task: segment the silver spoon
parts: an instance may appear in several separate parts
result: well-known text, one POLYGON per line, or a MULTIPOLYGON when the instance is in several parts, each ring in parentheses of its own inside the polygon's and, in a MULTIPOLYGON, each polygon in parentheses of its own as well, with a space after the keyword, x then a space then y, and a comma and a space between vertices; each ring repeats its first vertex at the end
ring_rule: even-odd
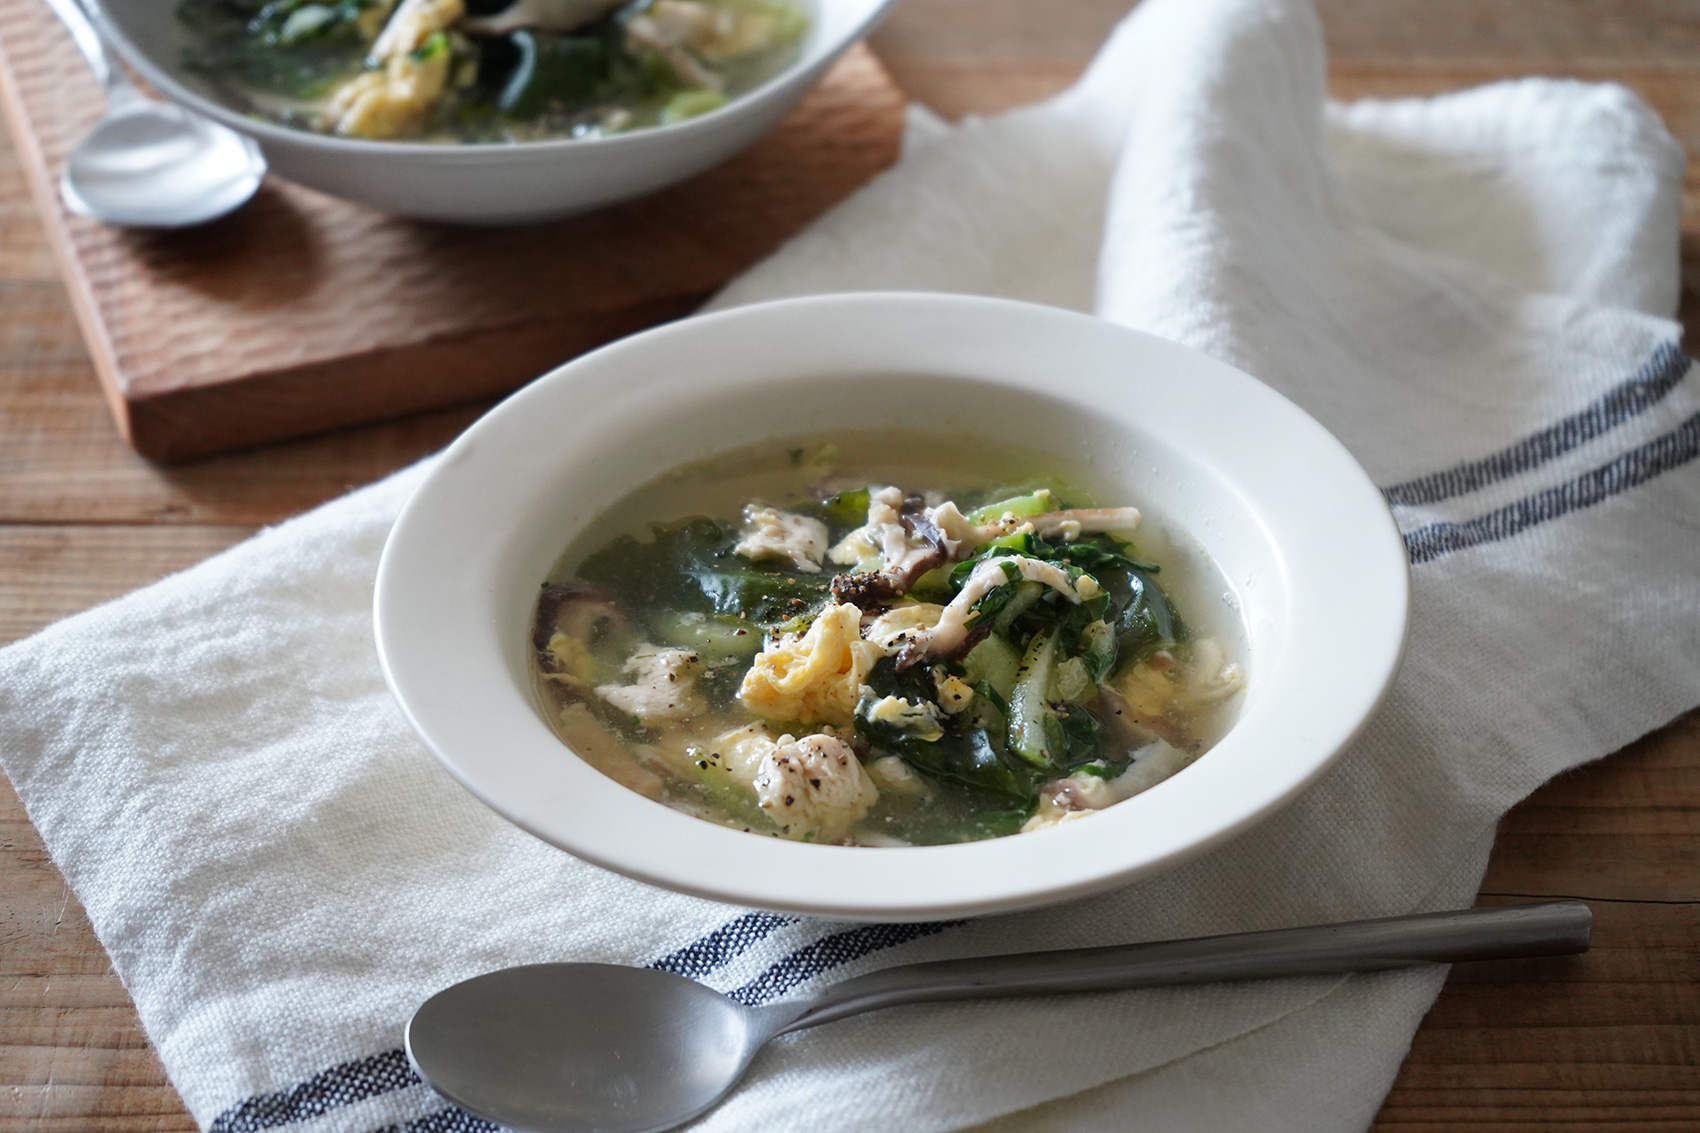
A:
POLYGON ((704 1112, 731 1091, 761 1046, 776 1036, 881 1008, 917 1002, 1153 987, 1232 980, 1369 971, 1462 961, 1569 954, 1587 951, 1592 921, 1588 905, 1570 900, 1162 942, 935 962, 886 969, 844 981, 808 997, 750 1008, 688 978, 656 970, 587 963, 540 964, 492 972, 457 984, 425 1001, 409 1022, 404 1040, 411 1063, 436 1091, 466 1110, 506 1127, 531 1133, 647 1133, 674 1127, 704 1112))
POLYGON ((266 162, 254 140, 177 106, 148 99, 109 61, 99 33, 77 0, 46 0, 68 31, 106 93, 106 111, 73 152, 60 179, 60 194, 68 210, 119 227, 174 228, 202 224, 233 211, 254 195, 266 171, 266 162))

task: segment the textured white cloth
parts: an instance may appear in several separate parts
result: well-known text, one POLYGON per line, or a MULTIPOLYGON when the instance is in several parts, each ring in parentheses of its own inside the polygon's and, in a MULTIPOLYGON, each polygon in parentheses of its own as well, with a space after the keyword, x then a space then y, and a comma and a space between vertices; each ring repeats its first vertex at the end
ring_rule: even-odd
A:
MULTIPOLYGON (((662 964, 756 999, 892 962, 1279 926, 1468 904, 1502 812, 1554 773, 1615 749, 1700 701, 1700 378, 1676 348, 1678 151, 1655 117, 1622 88, 1529 80, 1434 100, 1325 107, 1322 36, 1306 0, 1149 0, 1118 30, 1083 83, 1057 101, 990 120, 919 130, 904 162, 726 291, 723 304, 812 291, 896 287, 982 292, 1085 309, 1207 350, 1270 382, 1333 428, 1389 493, 1413 556, 1414 608, 1409 659, 1384 712, 1331 774, 1274 820, 1214 853, 1118 893, 1046 911, 956 925, 854 927, 748 913, 658 891, 587 866, 503 824, 453 784, 410 735, 381 683, 368 612, 375 557, 417 469, 333 503, 160 584, 67 621, 0 653, 0 759, 111 955, 176 1086, 201 1124, 220 1130, 479 1130, 412 1079, 396 1046, 414 1004, 454 980, 498 966, 559 958, 662 964)), ((703 1130, 950 1129, 1351 1130, 1371 1119, 1442 976, 1426 972, 890 1010, 780 1040, 756 1064, 745 1088, 699 1124, 703 1130)))

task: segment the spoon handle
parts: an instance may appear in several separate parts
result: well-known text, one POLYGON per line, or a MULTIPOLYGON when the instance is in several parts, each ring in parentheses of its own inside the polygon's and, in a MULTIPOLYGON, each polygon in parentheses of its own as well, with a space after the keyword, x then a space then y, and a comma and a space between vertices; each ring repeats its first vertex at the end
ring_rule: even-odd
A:
POLYGON ((116 74, 107 56, 100 34, 78 0, 45 0, 48 5, 70 33, 73 41, 102 87, 111 90, 116 74))
POLYGON ((794 1031, 874 1009, 916 1002, 1137 988, 1247 979, 1370 971, 1462 961, 1571 954, 1588 950, 1591 925, 1591 909, 1581 901, 1565 900, 1530 905, 1480 908, 1335 924, 1150 943, 951 960, 891 968, 848 980, 827 989, 781 1032, 794 1031))

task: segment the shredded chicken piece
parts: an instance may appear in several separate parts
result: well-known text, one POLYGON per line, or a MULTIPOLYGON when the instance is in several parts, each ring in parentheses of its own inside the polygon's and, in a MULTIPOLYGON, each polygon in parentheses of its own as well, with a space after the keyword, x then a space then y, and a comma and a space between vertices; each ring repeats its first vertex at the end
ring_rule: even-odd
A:
POLYGON ((1084 533, 1114 532, 1129 533, 1137 528, 1142 518, 1139 509, 1131 507, 1114 508, 1073 509, 1043 514, 1026 520, 1040 537, 1047 538, 1060 535, 1067 541, 1072 541, 1084 533))
POLYGON ((1089 772, 1079 771, 1067 777, 1049 782, 1041 788, 1038 808, 1022 827, 1022 834, 1063 823, 1107 807, 1119 800, 1108 781, 1089 772))
POLYGON ((870 777, 883 794, 894 795, 901 798, 917 798, 927 793, 927 783, 902 758, 894 755, 887 755, 874 760, 866 766, 870 777))
POLYGON ((870 492, 868 529, 878 541, 883 562, 883 571, 895 580, 908 580, 899 585, 900 590, 906 590, 915 577, 943 560, 941 542, 929 541, 911 525, 904 522, 905 498, 900 490, 894 487, 886 487, 870 492))
POLYGON ((950 656, 968 642, 971 631, 968 623, 974 604, 997 587, 1011 581, 1004 568, 1007 563, 1016 569, 1018 578, 1044 584, 1074 603, 1096 597, 1103 592, 1095 580, 1085 574, 1072 583, 1066 571, 1055 564, 1026 556, 1012 555, 988 559, 976 566, 952 601, 945 607, 931 632, 911 643, 903 658, 912 662, 922 656, 950 656))
POLYGON ((912 640, 925 635, 938 621, 944 610, 943 606, 933 603, 914 602, 899 605, 871 619, 865 618, 864 637, 889 652, 897 650, 912 640))
POLYGON ((416 51, 435 33, 446 30, 464 15, 464 0, 401 0, 370 49, 368 56, 370 62, 379 63, 416 51))
POLYGON ((572 702, 561 709, 559 716, 561 734, 575 753, 598 771, 619 783, 652 799, 659 798, 662 792, 662 782, 658 775, 632 759, 625 743, 600 722, 582 702, 572 702))
POLYGON ((1188 765, 1194 757, 1165 741, 1158 741, 1136 753, 1132 763, 1121 775, 1109 782, 1116 801, 1121 801, 1143 792, 1168 779, 1188 765))
POLYGON ((648 20, 661 40, 672 46, 687 49, 696 57, 711 63, 719 63, 769 47, 774 43, 782 29, 782 16, 777 12, 701 3, 696 0, 656 0, 640 18, 648 20))
POLYGON ((831 735, 817 733, 798 738, 783 734, 762 757, 753 785, 760 807, 769 814, 787 836, 800 839, 813 834, 818 842, 839 843, 852 825, 861 819, 878 799, 879 791, 847 742, 831 735))
POLYGON ((597 686, 595 692, 610 704, 646 723, 684 719, 701 711, 702 705, 695 692, 694 683, 700 668, 700 658, 696 651, 645 644, 639 646, 623 666, 623 671, 636 679, 629 685, 607 684, 597 686))
POLYGON ((975 524, 962 514, 954 502, 948 500, 928 509, 928 516, 950 542, 952 557, 958 558, 989 541, 1016 532, 1026 521, 1009 516, 984 524, 975 524))
POLYGON ((824 523, 816 519, 751 503, 744 508, 744 525, 738 542, 733 548, 736 553, 755 560, 774 559, 789 561, 795 569, 807 573, 820 573, 821 560, 827 549, 828 531, 824 523))
POLYGON ((377 37, 395 6, 396 0, 381 0, 361 10, 355 21, 356 30, 363 39, 371 40, 377 37))
POLYGON ((1138 508, 1067 509, 1024 518, 1007 515, 986 524, 975 524, 962 514, 952 501, 928 509, 927 514, 951 542, 952 557, 959 560, 987 542, 1028 529, 1044 539, 1060 535, 1067 541, 1072 541, 1084 533, 1110 532, 1125 533, 1135 530, 1142 519, 1138 508))
POLYGON ((829 557, 834 563, 852 566, 878 561, 886 565, 903 556, 908 550, 907 535, 899 519, 904 496, 899 488, 888 486, 869 488, 868 518, 864 526, 851 531, 829 551, 829 557))
POLYGON ((1105 779, 1084 770, 1048 783, 1041 788, 1039 807, 1021 829, 1025 833, 1055 825, 1096 812, 1132 797, 1171 777, 1189 763, 1191 756, 1166 742, 1157 741, 1137 752, 1129 766, 1115 778, 1105 779))
POLYGON ((868 520, 862 527, 849 532, 827 555, 835 563, 865 570, 878 566, 879 578, 870 580, 857 575, 838 576, 848 584, 834 586, 848 599, 853 596, 873 601, 904 594, 924 573, 948 562, 952 555, 952 545, 933 520, 920 497, 906 498, 898 487, 869 488, 868 520))
POLYGON ((712 35, 713 15, 706 6, 686 0, 658 0, 647 11, 630 19, 625 26, 628 43, 636 50, 649 50, 666 62, 681 80, 695 87, 723 92, 725 84, 721 77, 703 66, 688 48, 712 35))
POLYGON ((753 713, 772 720, 850 724, 867 674, 884 652, 877 644, 863 640, 860 631, 861 611, 853 605, 834 603, 825 606, 805 634, 788 634, 767 643, 745 675, 737 695, 740 702, 753 713))

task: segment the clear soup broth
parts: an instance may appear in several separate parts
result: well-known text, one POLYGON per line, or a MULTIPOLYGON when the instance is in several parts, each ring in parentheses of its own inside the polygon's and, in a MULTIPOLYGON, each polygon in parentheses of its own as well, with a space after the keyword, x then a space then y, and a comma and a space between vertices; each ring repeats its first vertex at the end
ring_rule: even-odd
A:
POLYGON ((182 0, 178 16, 197 41, 183 62, 209 79, 226 101, 254 115, 293 127, 354 138, 497 143, 605 135, 678 122, 715 109, 773 76, 797 59, 809 22, 805 8, 792 0, 555 0, 522 7, 507 0, 182 0))
POLYGON ((1242 629, 1229 583, 1185 532, 1063 460, 979 438, 844 432, 755 445, 675 470, 619 501, 570 544, 540 588, 530 650, 538 697, 551 726, 579 756, 618 782, 688 814, 756 834, 829 844, 887 846, 953 843, 1027 832, 1090 816, 1177 773, 1217 742, 1233 723, 1244 686, 1242 629))

